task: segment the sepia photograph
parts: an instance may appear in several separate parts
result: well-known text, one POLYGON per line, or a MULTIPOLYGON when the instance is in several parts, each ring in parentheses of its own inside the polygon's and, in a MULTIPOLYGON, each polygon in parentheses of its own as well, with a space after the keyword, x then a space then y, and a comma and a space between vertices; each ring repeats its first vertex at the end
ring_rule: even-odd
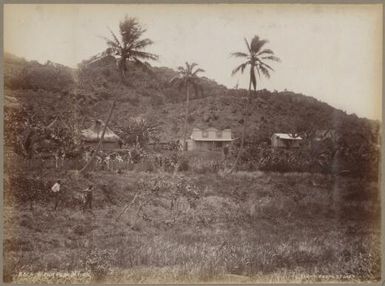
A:
POLYGON ((3 4, 3 122, 4 126, 3 219, 3 282, 14 284, 179 284, 336 283, 381 283, 381 148, 383 64, 383 4, 162 4, 3 4))

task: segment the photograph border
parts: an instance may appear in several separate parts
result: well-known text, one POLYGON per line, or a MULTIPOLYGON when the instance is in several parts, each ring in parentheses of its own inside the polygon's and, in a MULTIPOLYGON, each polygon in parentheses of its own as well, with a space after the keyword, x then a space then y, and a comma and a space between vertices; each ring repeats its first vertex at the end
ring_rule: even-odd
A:
MULTIPOLYGON (((1 0, 1 16, 4 20, 4 5, 7 4, 184 4, 188 10, 188 4, 239 4, 278 4, 297 4, 301 5, 318 4, 351 4, 355 5, 364 4, 382 4, 382 16, 384 17, 385 9, 384 0, 341 0, 337 1, 329 0, 274 0, 270 1, 254 0, 243 0, 237 1, 227 0, 205 0, 179 0, 142 0, 144 1, 116 0, 109 1, 103 0, 82 0, 69 0, 65 1, 61 0, 20 0, 16 1, 6 0, 1 0)), ((381 148, 380 173, 381 212, 381 247, 382 251, 381 264, 381 281, 374 283, 360 283, 360 285, 385 285, 385 249, 384 234, 385 210, 384 193, 385 179, 382 172, 385 170, 385 148, 382 138, 385 130, 383 123, 385 119, 384 112, 382 112, 382 119, 380 131, 381 148)), ((385 77, 384 70, 385 70, 384 61, 385 52, 384 48, 385 28, 383 17, 382 26, 383 26, 382 47, 382 110, 385 110, 384 91, 383 85, 385 77)), ((0 203, 3 204, 4 195, 3 191, 4 185, 4 144, 1 144, 0 150, 1 150, 0 158, 1 162, 0 166, 1 180, 2 178, 1 186, 0 203)), ((0 65, 1 101, 2 106, 4 106, 4 75, 3 64, 0 65)), ((1 108, 0 135, 2 142, 4 142, 4 131, 3 127, 4 113, 4 109, 1 108)), ((0 239, 3 243, 3 207, 1 207, 0 232, 0 239)), ((3 277, 3 246, 0 251, 0 263, 1 267, 0 272, 1 277, 3 277)), ((4 53, 3 36, 0 44, 1 56, 2 63, 4 59, 4 53)), ((4 23, 2 19, 1 24, 1 30, 4 31, 4 23)), ((340 285, 341 283, 326 283, 329 285, 340 285)), ((313 285, 322 285, 325 283, 309 283, 313 285)), ((345 285, 356 285, 356 283, 343 283, 345 285)), ((289 283, 292 285, 302 285, 304 284, 289 283)), ((6 283, 3 285, 12 285, 12 283, 6 283)))

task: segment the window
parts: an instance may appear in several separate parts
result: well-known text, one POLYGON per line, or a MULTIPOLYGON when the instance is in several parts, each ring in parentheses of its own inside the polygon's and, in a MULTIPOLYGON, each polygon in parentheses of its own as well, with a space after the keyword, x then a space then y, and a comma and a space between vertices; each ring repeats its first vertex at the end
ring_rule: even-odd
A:
POLYGON ((222 132, 223 131, 219 130, 217 131, 216 132, 216 137, 218 138, 222 138, 222 132))
POLYGON ((207 138, 208 136, 208 131, 204 130, 206 131, 202 131, 202 136, 203 138, 207 138))

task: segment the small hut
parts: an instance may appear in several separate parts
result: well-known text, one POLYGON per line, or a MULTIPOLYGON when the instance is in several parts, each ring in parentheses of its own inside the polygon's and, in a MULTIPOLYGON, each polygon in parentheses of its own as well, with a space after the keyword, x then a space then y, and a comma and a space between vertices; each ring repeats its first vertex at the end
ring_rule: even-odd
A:
MULTIPOLYGON (((94 149, 96 149, 97 144, 98 144, 102 134, 105 125, 103 121, 99 120, 95 120, 92 126, 88 128, 81 131, 81 139, 84 146, 94 149)), ((120 137, 113 132, 109 127, 107 127, 103 138, 102 145, 102 150, 106 150, 119 149, 121 146, 121 141, 120 137)))
POLYGON ((271 138, 271 144, 273 148, 299 148, 302 140, 303 139, 299 136, 294 136, 293 134, 285 133, 274 133, 271 138))

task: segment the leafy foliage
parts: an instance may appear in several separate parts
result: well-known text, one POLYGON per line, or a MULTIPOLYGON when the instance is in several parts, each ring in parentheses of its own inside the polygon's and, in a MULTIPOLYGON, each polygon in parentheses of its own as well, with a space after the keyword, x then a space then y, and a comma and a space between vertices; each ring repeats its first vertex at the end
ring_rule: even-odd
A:
POLYGON ((124 20, 120 22, 119 26, 120 34, 120 40, 112 30, 110 30, 112 39, 105 38, 106 42, 109 47, 104 53, 106 55, 114 55, 117 59, 117 65, 123 79, 124 78, 128 69, 126 64, 130 61, 148 70, 148 65, 141 60, 157 60, 159 56, 144 51, 145 48, 153 44, 153 41, 147 38, 141 39, 146 30, 142 28, 136 19, 126 16, 124 20))
POLYGON ((142 147, 145 147, 150 141, 154 142, 159 141, 159 134, 161 130, 158 122, 153 119, 148 120, 142 119, 137 120, 131 119, 128 124, 128 125, 121 127, 120 134, 121 138, 123 139, 126 144, 133 145, 138 144, 142 147))
POLYGON ((243 73, 246 68, 250 66, 250 84, 252 84, 254 90, 256 90, 257 83, 256 76, 257 73, 260 78, 262 74, 265 78, 270 78, 270 72, 275 70, 265 61, 280 61, 280 59, 274 55, 273 51, 269 49, 261 49, 269 41, 260 39, 258 36, 254 36, 250 43, 245 39, 247 49, 247 53, 241 52, 236 52, 232 53, 232 56, 241 58, 247 60, 235 68, 232 72, 233 76, 239 71, 243 73))

